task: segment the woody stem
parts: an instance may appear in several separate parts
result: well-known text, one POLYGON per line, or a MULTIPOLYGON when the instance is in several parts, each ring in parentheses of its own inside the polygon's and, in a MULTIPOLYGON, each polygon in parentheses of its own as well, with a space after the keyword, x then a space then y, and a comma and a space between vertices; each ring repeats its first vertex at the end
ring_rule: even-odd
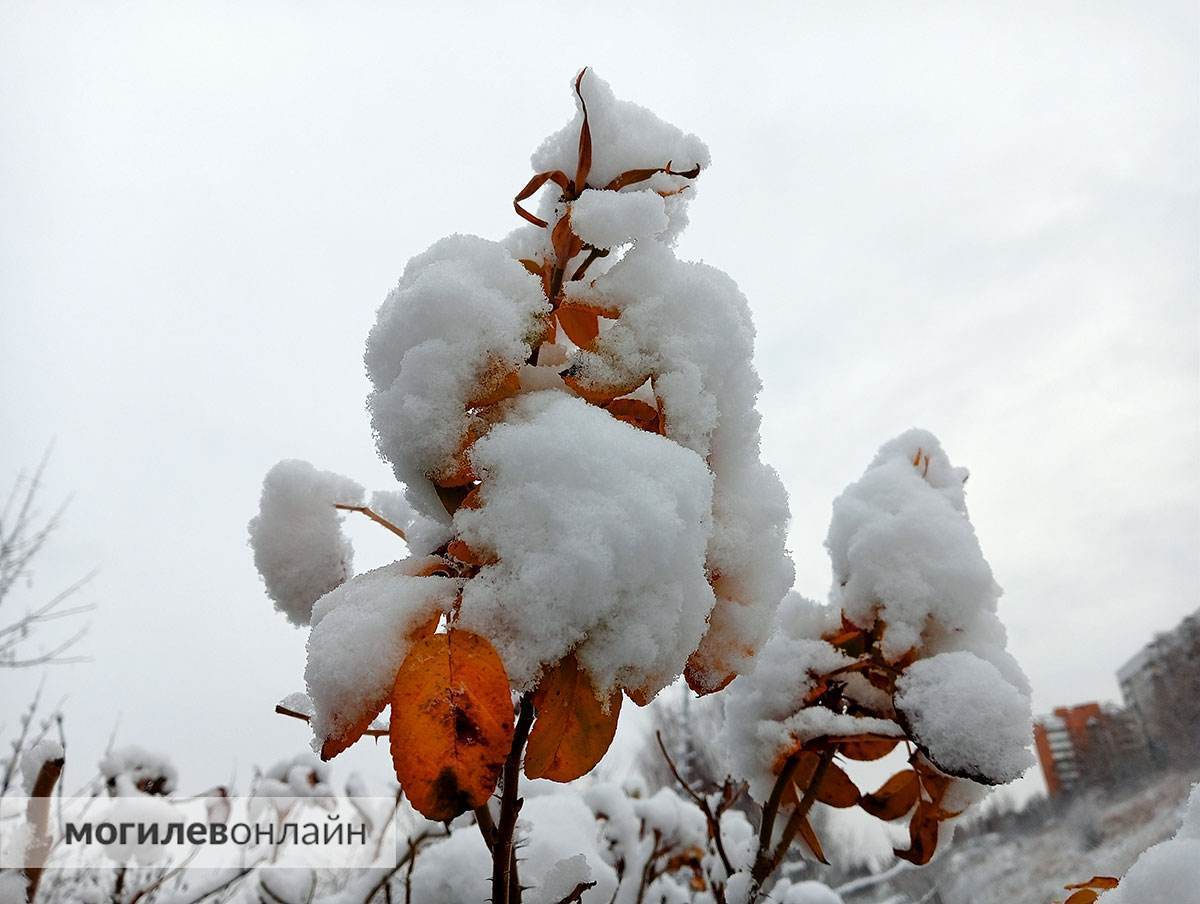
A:
POLYGON ((496 827, 495 842, 492 848, 492 904, 520 904, 521 892, 514 852, 514 836, 518 815, 523 802, 518 796, 521 762, 524 749, 534 717, 534 710, 531 694, 526 694, 521 697, 512 745, 504 766, 500 813, 496 827))

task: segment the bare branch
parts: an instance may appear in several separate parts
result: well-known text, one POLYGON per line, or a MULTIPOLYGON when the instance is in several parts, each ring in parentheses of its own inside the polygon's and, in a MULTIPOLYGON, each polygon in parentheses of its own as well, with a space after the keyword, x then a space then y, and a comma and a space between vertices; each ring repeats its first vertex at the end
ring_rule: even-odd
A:
MULTIPOLYGON (((311 722, 311 716, 292 710, 281 705, 277 705, 275 708, 276 713, 307 722, 311 722)), ((373 728, 368 728, 363 734, 367 736, 378 737, 387 736, 389 733, 388 729, 382 728, 377 729, 373 728)))
POLYGON ((386 528, 407 542, 407 538, 405 532, 399 527, 375 512, 366 506, 335 503, 335 508, 339 510, 357 512, 362 514, 386 528))

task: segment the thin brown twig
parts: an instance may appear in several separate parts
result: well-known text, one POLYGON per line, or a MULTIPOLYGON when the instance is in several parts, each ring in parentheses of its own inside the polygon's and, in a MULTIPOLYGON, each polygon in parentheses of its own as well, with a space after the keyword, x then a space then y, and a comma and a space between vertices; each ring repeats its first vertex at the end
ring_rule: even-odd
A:
POLYGON ((794 840, 814 802, 825 774, 832 762, 836 751, 836 746, 831 746, 823 750, 802 797, 792 812, 781 835, 779 842, 767 861, 755 863, 752 874, 758 888, 777 869, 794 840))
POLYGON ((583 893, 596 885, 597 881, 591 881, 587 882, 579 882, 576 886, 568 895, 560 900, 557 904, 581 904, 583 893))
MULTIPOLYGON (((275 710, 276 713, 307 722, 311 721, 311 716, 290 709, 281 705, 276 705, 275 710)), ((369 728, 363 732, 364 736, 377 737, 387 736, 390 730, 386 728, 369 728)))
POLYGON ((704 814, 710 835, 727 875, 732 875, 734 871, 724 847, 721 832, 719 818, 713 811, 706 797, 695 791, 682 777, 667 750, 660 731, 656 731, 657 742, 673 776, 680 785, 697 804, 704 814))
POLYGON ((407 538, 404 530, 375 512, 367 506, 335 503, 335 508, 341 510, 355 512, 362 514, 389 530, 407 542, 407 538))

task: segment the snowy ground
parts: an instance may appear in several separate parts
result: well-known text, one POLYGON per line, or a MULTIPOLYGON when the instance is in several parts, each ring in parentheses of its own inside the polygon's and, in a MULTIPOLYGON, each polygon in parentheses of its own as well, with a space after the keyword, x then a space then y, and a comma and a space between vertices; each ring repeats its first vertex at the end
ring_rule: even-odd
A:
POLYGON ((904 870, 887 883, 857 891, 842 889, 847 904, 916 904, 1046 904, 1066 898, 1063 885, 1099 875, 1122 875, 1143 850, 1173 835, 1179 824, 1179 809, 1193 783, 1200 779, 1200 770, 1187 774, 1171 774, 1131 797, 1107 802, 1099 798, 1094 808, 1077 809, 1049 821, 1041 830, 1023 837, 990 834, 952 845, 925 870, 904 870), (1086 837, 1098 838, 1098 843, 1087 850, 1086 837))

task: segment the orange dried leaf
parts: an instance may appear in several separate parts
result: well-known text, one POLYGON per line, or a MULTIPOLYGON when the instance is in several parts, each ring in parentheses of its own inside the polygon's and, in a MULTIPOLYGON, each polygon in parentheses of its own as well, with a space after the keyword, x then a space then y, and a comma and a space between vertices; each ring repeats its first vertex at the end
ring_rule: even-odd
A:
POLYGON ((916 804, 919 798, 920 785, 916 771, 906 770, 892 776, 875 792, 862 796, 859 802, 859 806, 874 817, 884 821, 891 821, 907 814, 916 804))
POLYGON ((1102 876, 1095 876, 1086 882, 1070 884, 1064 887, 1068 890, 1077 889, 1091 888, 1103 890, 1109 890, 1118 887, 1119 883, 1119 879, 1114 877, 1102 876))
POLYGON ((564 215, 556 222, 551 234, 551 241, 559 267, 564 265, 582 249, 582 242, 573 232, 570 221, 571 215, 569 208, 564 215))
POLYGON ((730 672, 713 679, 703 670, 689 661, 684 673, 685 680, 689 688, 699 696, 703 696, 721 691, 731 683, 737 676, 737 672, 730 672))
POLYGON ((591 680, 572 652, 544 676, 534 694, 533 702, 537 717, 529 737, 524 767, 525 775, 531 779, 542 778, 560 782, 569 782, 591 771, 608 750, 615 733, 621 705, 621 694, 618 690, 605 701, 598 699, 591 680))
POLYGON ((495 563, 497 559, 493 556, 476 551, 461 539, 455 539, 447 545, 447 553, 455 559, 467 565, 479 567, 495 563))
POLYGON ((622 381, 612 382, 590 379, 576 364, 560 374, 565 384, 578 395, 593 404, 604 405, 639 388, 647 380, 648 374, 631 375, 622 381))
POLYGON ((396 776, 412 805, 430 820, 445 821, 487 802, 495 788, 513 739, 513 707, 505 667, 488 640, 470 632, 452 629, 446 633, 430 635, 415 642, 397 674, 392 696, 391 725, 391 750, 396 776))
POLYGON ((591 349, 599 335, 598 316, 594 313, 573 307, 561 306, 555 312, 556 320, 567 336, 578 348, 591 349))
POLYGON ((518 369, 514 368, 509 370, 502 370, 498 367, 489 370, 484 376, 475 394, 467 402, 467 408, 481 408, 494 404, 517 394, 521 388, 518 369))
POLYGON ((1065 904, 1091 904, 1098 899, 1100 892, 1093 889, 1082 889, 1071 894, 1066 900, 1065 904))
POLYGON ((619 398, 604 406, 614 418, 630 424, 638 428, 652 433, 661 434, 661 415, 657 408, 641 400, 624 398, 619 398))
POLYGON ((560 171, 553 171, 540 173, 532 177, 523 189, 515 196, 513 204, 517 214, 534 225, 544 228, 549 224, 545 221, 522 208, 520 202, 531 197, 548 181, 554 182, 564 193, 569 191, 570 185, 569 181, 565 174, 560 171))
POLYGON ((373 700, 371 706, 364 716, 342 731, 323 738, 320 754, 321 760, 328 761, 350 747, 360 739, 383 710, 387 702, 385 698, 376 705, 373 700))

